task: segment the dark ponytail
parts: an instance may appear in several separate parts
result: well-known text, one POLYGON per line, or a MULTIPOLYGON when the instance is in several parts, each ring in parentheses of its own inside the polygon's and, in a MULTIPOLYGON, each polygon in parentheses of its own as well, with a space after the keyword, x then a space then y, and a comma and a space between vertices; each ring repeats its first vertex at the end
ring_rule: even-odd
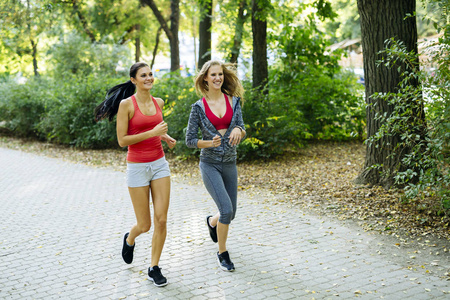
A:
MULTIPOLYGON (((136 88, 134 84, 129 79, 127 82, 117 85, 107 91, 105 99, 102 103, 95 108, 94 112, 96 121, 99 121, 105 118, 109 118, 111 122, 116 114, 117 114, 120 103, 122 100, 128 98, 134 94, 136 88)), ((147 63, 139 62, 132 65, 130 69, 130 77, 135 78, 138 70, 143 67, 148 66, 147 63)))
POLYGON ((105 99, 101 104, 96 107, 94 112, 96 121, 99 121, 105 118, 109 118, 110 122, 118 112, 119 105, 122 100, 127 98, 134 94, 135 90, 135 85, 129 79, 127 82, 117 85, 110 89, 107 93, 105 99))

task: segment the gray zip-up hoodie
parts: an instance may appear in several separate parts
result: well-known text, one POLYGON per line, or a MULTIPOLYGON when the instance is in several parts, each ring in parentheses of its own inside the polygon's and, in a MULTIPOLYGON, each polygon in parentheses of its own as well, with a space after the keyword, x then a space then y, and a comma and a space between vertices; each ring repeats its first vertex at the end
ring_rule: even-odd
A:
MULTIPOLYGON (((233 96, 232 100, 233 116, 230 124, 224 136, 221 137, 221 145, 217 147, 205 148, 201 149, 200 159, 205 162, 213 163, 222 162, 235 162, 237 157, 236 146, 231 146, 229 142, 229 137, 233 129, 238 126, 245 130, 240 103, 240 98, 233 96)), ((192 105, 185 140, 187 146, 191 148, 197 148, 198 139, 198 131, 200 127, 203 140, 212 140, 215 135, 222 136, 206 116, 205 110, 202 99, 200 99, 192 105)))

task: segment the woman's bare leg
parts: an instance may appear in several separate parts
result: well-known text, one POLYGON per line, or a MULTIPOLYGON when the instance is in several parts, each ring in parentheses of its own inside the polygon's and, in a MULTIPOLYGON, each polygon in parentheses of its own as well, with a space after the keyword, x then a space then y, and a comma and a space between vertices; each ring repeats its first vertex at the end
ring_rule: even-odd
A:
POLYGON ((217 211, 216 215, 215 215, 210 218, 209 219, 210 226, 215 227, 217 225, 220 215, 219 211, 218 213, 217 211))
POLYGON ((227 251, 226 245, 229 227, 229 225, 227 224, 223 224, 219 222, 217 224, 217 233, 219 250, 219 254, 223 253, 223 252, 227 251))
POLYGON ((137 222, 131 229, 126 242, 130 245, 134 245, 135 241, 135 238, 141 234, 149 231, 151 226, 151 220, 149 202, 149 186, 142 187, 129 188, 129 192, 132 202, 136 217, 137 222))
POLYGON ((219 253, 223 253, 223 252, 227 251, 226 245, 228 234, 229 229, 229 225, 220 223, 219 221, 220 213, 218 212, 217 214, 210 218, 209 219, 210 226, 214 227, 217 226, 217 234, 219 249, 219 253))
POLYGON ((154 229, 152 241, 152 248, 151 267, 158 265, 164 245, 167 233, 167 217, 170 199, 170 177, 166 177, 151 181, 151 192, 154 211, 154 229))

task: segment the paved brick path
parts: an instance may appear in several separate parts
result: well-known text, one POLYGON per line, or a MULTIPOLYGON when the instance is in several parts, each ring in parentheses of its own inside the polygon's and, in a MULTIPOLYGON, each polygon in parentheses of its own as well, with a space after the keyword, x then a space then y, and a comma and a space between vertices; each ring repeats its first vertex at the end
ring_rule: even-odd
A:
POLYGON ((135 220, 125 181, 125 174, 108 169, 94 168, 8 149, 0 148, 0 226, 1 230, 0 249, 0 299, 274 299, 449 299, 450 283, 441 276, 444 269, 449 267, 448 257, 440 261, 436 272, 427 273, 422 269, 409 271, 401 261, 379 252, 379 241, 376 235, 370 235, 359 229, 345 226, 328 219, 305 214, 299 208, 272 204, 269 197, 240 194, 238 214, 230 229, 229 250, 237 269, 233 274, 218 269, 215 258, 216 245, 210 241, 204 221, 206 215, 214 211, 214 206, 202 185, 187 185, 174 177, 169 215, 168 234, 160 265, 170 284, 162 288, 155 287, 147 278, 146 271, 150 261, 151 232, 137 238, 134 261, 130 266, 123 262, 120 254, 123 235, 135 220))

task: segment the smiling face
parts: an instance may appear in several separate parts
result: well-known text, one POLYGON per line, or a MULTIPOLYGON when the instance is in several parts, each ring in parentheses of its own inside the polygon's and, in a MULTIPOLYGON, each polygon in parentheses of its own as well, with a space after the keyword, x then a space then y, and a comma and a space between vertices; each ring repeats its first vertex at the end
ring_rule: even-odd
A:
POLYGON ((212 65, 209 69, 204 79, 205 83, 207 83, 208 87, 210 91, 215 90, 220 90, 223 84, 224 79, 224 75, 222 67, 219 65, 212 65))
POLYGON ((144 66, 138 70, 135 77, 131 77, 131 81, 135 84, 137 89, 145 90, 149 90, 153 87, 154 79, 153 73, 149 67, 148 66, 144 66))

